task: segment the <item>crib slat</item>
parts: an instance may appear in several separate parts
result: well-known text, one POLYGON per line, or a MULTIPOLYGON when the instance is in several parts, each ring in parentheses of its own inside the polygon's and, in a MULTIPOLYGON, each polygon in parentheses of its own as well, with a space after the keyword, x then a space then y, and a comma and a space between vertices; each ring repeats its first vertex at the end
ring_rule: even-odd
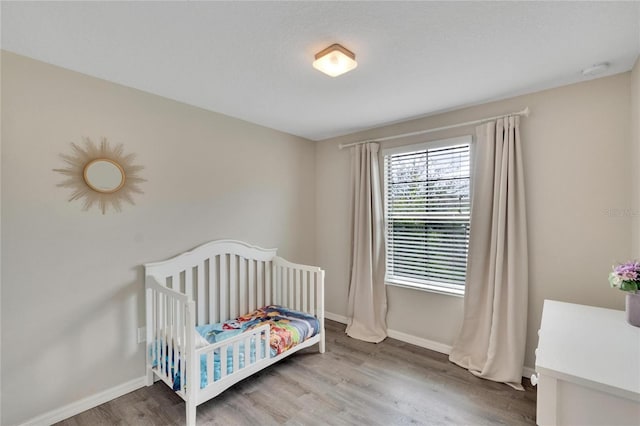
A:
POLYGON ((233 254, 230 254, 229 279, 229 309, 229 319, 238 317, 237 310, 237 292, 238 288, 237 275, 237 256, 233 254))
POLYGON ((193 268, 191 267, 187 267, 185 271, 185 294, 187 294, 191 299, 193 295, 194 286, 193 288, 193 268))
POLYGON ((202 325, 206 323, 205 316, 205 302, 204 287, 205 289, 204 280, 204 274, 205 266, 204 262, 197 265, 197 325, 202 325))
POLYGON ((161 304, 163 313, 161 333, 162 335, 161 345, 162 349, 162 366, 164 375, 166 376, 166 364, 168 356, 167 353, 167 318, 168 312, 166 302, 166 297, 163 293, 161 296, 161 304))
POLYGON ((308 281, 308 272, 306 271, 302 271, 302 311, 304 312, 308 312, 308 293, 307 289, 308 281))
POLYGON ((155 330, 156 330, 155 325, 155 318, 157 314, 157 307, 155 303, 155 290, 151 289, 147 289, 146 292, 147 296, 146 303, 146 309, 147 319, 146 323, 147 331, 146 335, 147 337, 147 341, 146 346, 151 349, 151 353, 145 353, 146 358, 152 360, 147 362, 147 365, 152 364, 154 359, 158 359, 155 352, 156 347, 155 330))
POLYGON ((316 277, 316 273, 311 273, 310 276, 309 288, 310 308, 309 313, 310 313, 317 316, 315 297, 316 292, 315 289, 316 285, 315 281, 316 277))
POLYGON ((274 265, 275 273, 275 278, 273 281, 273 288, 271 293, 272 295, 271 303, 275 305, 283 305, 282 301, 285 299, 282 296, 283 291, 283 286, 285 278, 284 267, 276 265, 274 265))
POLYGON ((269 332, 266 330, 259 334, 259 339, 261 342, 261 351, 260 357, 261 359, 270 358, 270 337, 269 332))
POLYGON ((293 276, 291 286, 292 284, 293 309, 299 310, 299 299, 300 295, 299 286, 299 270, 293 269, 292 270, 293 276))
POLYGON ((276 293, 278 299, 280 304, 286 305, 288 300, 288 281, 287 283, 288 277, 288 271, 286 267, 281 267, 281 273, 279 278, 278 287, 279 293, 276 293))
POLYGON ((281 266, 275 266, 276 271, 274 284, 275 288, 274 295, 274 304, 285 305, 286 303, 286 282, 287 276, 285 267, 281 266))
POLYGON ((264 298, 265 290, 265 280, 264 276, 265 268, 265 262, 257 262, 257 282, 258 286, 257 291, 257 309, 266 305, 264 298))
POLYGON ((275 266, 276 270, 276 279, 274 282, 275 291, 274 292, 274 302, 281 305, 285 305, 286 295, 285 289, 286 277, 286 271, 284 267, 280 266, 275 266))
POLYGON ((264 267, 265 271, 264 272, 265 287, 264 292, 264 302, 265 306, 273 304, 271 297, 273 284, 275 275, 275 268, 271 268, 272 262, 265 262, 264 267))
POLYGON ((232 373, 236 373, 239 369, 240 368, 239 359, 239 354, 240 350, 239 345, 240 345, 240 341, 236 341, 233 345, 233 355, 232 359, 233 359, 233 367, 232 373))
POLYGON ((187 358, 192 348, 187 348, 186 341, 186 327, 187 321, 185 317, 186 313, 182 308, 184 306, 175 301, 176 304, 177 322, 179 337, 177 346, 174 356, 179 357, 180 369, 180 389, 185 392, 186 376, 186 368, 187 358))
POLYGON ((227 256, 224 254, 220 256, 220 278, 219 282, 220 296, 219 305, 220 313, 220 317, 219 321, 222 322, 228 319, 227 312, 227 306, 228 300, 227 291, 228 287, 227 270, 227 256))
POLYGON ((220 364, 221 368, 220 373, 220 377, 221 379, 227 376, 227 369, 228 351, 229 345, 225 345, 220 348, 220 364))
POLYGON ((210 385, 214 383, 214 368, 213 361, 214 353, 210 352, 206 354, 206 358, 207 378, 207 385, 210 385))
POLYGON ((218 293, 218 277, 217 260, 215 256, 209 259, 209 323, 215 323, 219 322, 218 317, 218 305, 217 301, 218 293))
POLYGON ((300 295, 302 294, 302 290, 300 287, 300 281, 302 280, 299 269, 293 269, 293 305, 295 310, 299 311, 301 303, 300 300, 300 295))
MULTIPOLYGON (((165 345, 167 349, 167 357, 169 361, 167 365, 167 375, 171 375, 171 367, 173 364, 173 306, 170 299, 167 297, 167 327, 168 334, 167 335, 167 344, 165 345)), ((171 377, 172 383, 173 381, 173 377, 171 377)))
POLYGON ((171 314, 169 318, 169 328, 170 332, 169 343, 170 341, 169 352, 171 357, 171 361, 169 365, 169 374, 171 374, 171 367, 173 366, 175 373, 178 368, 177 338, 177 334, 176 319, 177 315, 175 301, 169 298, 169 305, 171 314))
POLYGON ((168 328, 170 331, 170 335, 169 340, 170 344, 168 349, 171 359, 169 366, 168 374, 171 375, 171 368, 173 365, 174 371, 173 377, 178 371, 178 355, 177 334, 176 319, 177 315, 175 302, 171 299, 168 299, 168 306, 171 313, 168 320, 168 328))
MULTIPOLYGON (((172 309, 171 300, 167 297, 165 297, 165 306, 167 311, 166 320, 166 342, 165 347, 167 352, 167 356, 168 362, 165 368, 167 376, 170 376, 171 367, 173 364, 173 356, 172 345, 173 341, 172 337, 172 327, 173 313, 172 309)), ((174 379, 171 377, 172 383, 174 379)))
POLYGON ((282 275, 282 268, 276 264, 272 264, 272 282, 271 280, 272 288, 269 295, 271 300, 271 304, 281 304, 281 300, 279 299, 281 291, 282 275))
POLYGON ((247 290, 246 263, 246 259, 239 257, 239 291, 238 310, 241 315, 247 313, 247 290))
POLYGON ((282 272, 282 266, 274 264, 273 267, 274 272, 273 275, 273 282, 271 292, 271 303, 275 305, 282 305, 282 283, 284 280, 282 272))
MULTIPOLYGON (((179 332, 178 334, 179 326, 179 321, 178 308, 177 304, 175 300, 170 300, 171 312, 170 324, 171 336, 170 343, 171 341, 170 352, 172 360, 170 367, 173 366, 174 372, 178 372, 178 369, 180 345, 178 344, 179 332)), ((169 370, 170 375, 172 370, 169 370)))
POLYGON ((299 311, 302 309, 302 271, 298 269, 296 272, 296 298, 295 309, 299 311))
POLYGON ((153 344, 153 355, 156 357, 152 359, 157 361, 156 367, 159 367, 159 354, 157 341, 159 340, 157 335, 158 331, 158 323, 159 307, 157 301, 157 291, 153 290, 152 293, 153 315, 152 322, 153 326, 152 331, 152 342, 148 342, 153 344))
POLYGON ((162 365, 163 373, 166 377, 166 359, 168 358, 167 351, 167 317, 168 313, 166 303, 166 295, 161 295, 162 302, 161 302, 163 309, 162 336, 162 365))
POLYGON ((161 346, 160 342, 161 338, 160 332, 161 328, 161 308, 159 296, 159 292, 154 292, 155 319, 154 338, 154 343, 156 347, 156 361, 157 359, 156 370, 161 371, 160 367, 162 363, 161 358, 161 346))
POLYGON ((173 307, 171 303, 171 299, 169 297, 165 297, 165 306, 167 311, 166 320, 166 331, 167 329, 166 338, 166 348, 169 361, 167 368, 167 374, 169 374, 170 370, 173 360, 172 358, 173 354, 172 350, 173 336, 173 307))
POLYGON ((322 302, 324 297, 323 293, 323 289, 321 285, 320 286, 321 276, 322 272, 314 272, 316 286, 315 286, 317 294, 316 295, 317 304, 315 307, 315 316, 319 318, 322 308, 323 310, 322 302))
POLYGON ((173 364, 173 352, 172 348, 173 342, 173 326, 172 328, 173 320, 173 307, 169 298, 165 296, 165 305, 167 309, 166 324, 167 335, 166 339, 167 356, 168 360, 168 364, 166 368, 168 376, 170 371, 173 364))
POLYGON ((160 298, 161 294, 157 292, 154 292, 154 305, 156 308, 156 313, 155 334, 155 338, 157 361, 157 370, 161 372, 162 370, 162 347, 161 343, 162 317, 162 309, 161 302, 160 298))
POLYGON ((288 306, 293 308, 294 304, 294 270, 291 268, 287 268, 288 270, 288 306))
MULTIPOLYGON (((244 340, 244 368, 248 367, 251 363, 250 355, 251 341, 251 337, 248 338, 244 340)), ((257 349, 257 345, 255 345, 256 351, 257 349)))
POLYGON ((279 296, 281 303, 286 306, 289 304, 289 281, 290 283, 289 268, 284 266, 282 269, 282 274, 280 280, 280 288, 281 292, 279 296))
POLYGON ((253 312, 256 308, 256 300, 255 295, 256 291, 255 274, 255 262, 253 259, 249 259, 248 262, 248 302, 249 306, 248 307, 247 312, 253 312))

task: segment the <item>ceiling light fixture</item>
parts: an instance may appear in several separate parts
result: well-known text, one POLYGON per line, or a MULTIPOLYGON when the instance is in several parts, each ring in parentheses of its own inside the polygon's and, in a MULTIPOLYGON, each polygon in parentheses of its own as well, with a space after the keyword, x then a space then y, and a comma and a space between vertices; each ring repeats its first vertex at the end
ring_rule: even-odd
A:
POLYGON ((313 63, 313 67, 326 74, 332 77, 338 76, 354 69, 358 66, 355 60, 355 54, 342 46, 338 44, 333 44, 315 55, 315 60, 313 63))

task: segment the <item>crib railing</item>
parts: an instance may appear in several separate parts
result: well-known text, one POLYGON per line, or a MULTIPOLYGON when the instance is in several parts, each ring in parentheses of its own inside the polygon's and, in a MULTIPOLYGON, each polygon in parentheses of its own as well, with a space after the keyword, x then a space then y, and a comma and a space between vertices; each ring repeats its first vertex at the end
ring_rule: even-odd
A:
POLYGON ((323 291, 324 271, 318 267, 296 264, 276 256, 273 260, 274 303, 313 315, 320 319, 324 315, 323 296, 323 291))
POLYGON ((173 388, 178 377, 179 385, 176 392, 185 400, 189 397, 188 393, 195 392, 195 387, 200 387, 201 381, 200 373, 201 361, 204 357, 206 368, 206 388, 244 369, 256 370, 257 366, 271 357, 269 342, 270 336, 270 328, 268 324, 261 326, 220 342, 215 343, 195 350, 195 303, 188 296, 162 286, 150 279, 147 283, 147 308, 148 325, 147 334, 149 351, 148 355, 148 380, 153 381, 153 372, 168 385, 173 388), (215 374, 216 368, 215 361, 218 357, 219 375, 215 374))
MULTIPOLYGON (((188 331, 196 326, 190 327, 191 319, 195 310, 194 302, 186 295, 158 284, 154 279, 147 278, 146 283, 146 317, 148 358, 147 365, 147 380, 153 380, 153 371, 166 383, 173 388, 176 375, 186 378, 186 361, 189 355, 188 347, 193 347, 194 335, 188 331)), ((180 387, 177 393, 185 399, 185 380, 181 380, 180 387)))
POLYGON ((323 293, 324 271, 318 267, 295 264, 277 256, 268 261, 262 260, 248 259, 236 254, 218 254, 205 259, 197 258, 193 255, 187 258, 181 257, 180 268, 171 270, 164 262, 146 265, 147 278, 162 287, 179 293, 195 303, 197 325, 221 322, 245 314, 263 306, 275 304, 311 314, 322 320, 324 312, 323 293))
POLYGON ((200 360, 204 357, 206 368, 206 386, 209 386, 219 381, 224 381, 229 375, 238 373, 253 366, 271 358, 269 342, 270 334, 270 326, 266 324, 244 332, 238 335, 196 350, 196 358, 200 360), (215 360, 217 354, 219 366, 219 374, 216 378, 215 360))
POLYGON ((276 253, 276 249, 264 249, 236 241, 222 240, 208 243, 170 259, 164 261, 145 264, 145 275, 153 277, 161 285, 187 295, 196 303, 196 321, 198 325, 221 322, 273 303, 274 288, 272 266, 272 260, 276 253))

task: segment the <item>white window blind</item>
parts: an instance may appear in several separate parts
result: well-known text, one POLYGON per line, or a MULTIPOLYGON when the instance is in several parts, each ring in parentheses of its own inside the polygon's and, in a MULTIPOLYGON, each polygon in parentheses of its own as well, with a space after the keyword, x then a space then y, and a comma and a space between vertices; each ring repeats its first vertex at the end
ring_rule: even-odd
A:
POLYGON ((387 240, 387 281, 393 283, 448 292, 462 294, 465 281, 469 235, 470 205, 470 136, 446 141, 385 151, 385 203, 387 240))

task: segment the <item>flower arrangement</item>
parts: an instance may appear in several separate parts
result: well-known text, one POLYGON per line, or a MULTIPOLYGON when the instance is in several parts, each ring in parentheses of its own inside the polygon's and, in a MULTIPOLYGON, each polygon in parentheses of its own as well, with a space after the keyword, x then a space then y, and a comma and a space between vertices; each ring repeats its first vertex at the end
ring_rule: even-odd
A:
POLYGON ((611 287, 620 289, 620 290, 634 293, 640 289, 640 262, 636 261, 629 261, 613 267, 613 271, 609 275, 609 282, 611 287))

